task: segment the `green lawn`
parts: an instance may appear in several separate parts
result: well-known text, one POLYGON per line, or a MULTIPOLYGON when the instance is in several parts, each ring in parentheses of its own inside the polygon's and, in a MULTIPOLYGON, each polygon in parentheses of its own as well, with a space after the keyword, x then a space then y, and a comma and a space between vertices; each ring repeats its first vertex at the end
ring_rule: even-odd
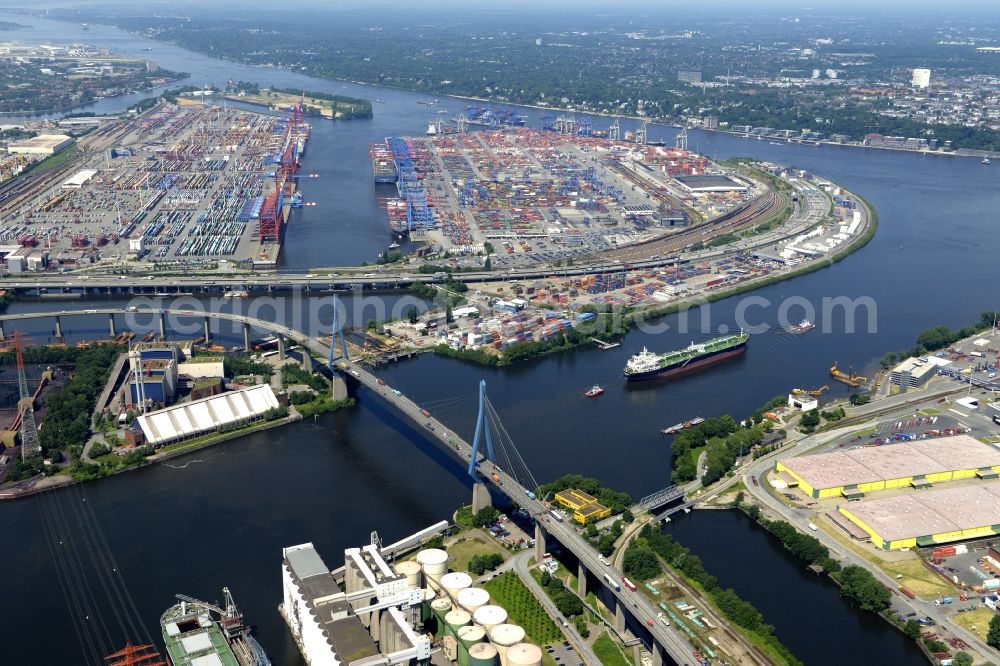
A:
POLYGON ((75 157, 77 152, 77 145, 74 144, 61 151, 44 159, 35 166, 31 171, 34 173, 41 173, 61 166, 65 164, 75 157))
POLYGON ((633 666, 631 661, 622 650, 614 639, 613 639, 606 633, 604 633, 596 639, 593 645, 593 649, 603 666, 633 666))
POLYGON ((562 633, 531 592, 513 572, 506 572, 488 581, 484 586, 496 603, 507 610, 511 622, 524 628, 528 639, 535 644, 542 646, 563 640, 562 633))
POLYGON ((463 533, 459 540, 446 547, 451 559, 451 567, 457 571, 467 571, 471 560, 477 555, 498 554, 506 558, 508 553, 504 549, 487 539, 479 530, 463 533))

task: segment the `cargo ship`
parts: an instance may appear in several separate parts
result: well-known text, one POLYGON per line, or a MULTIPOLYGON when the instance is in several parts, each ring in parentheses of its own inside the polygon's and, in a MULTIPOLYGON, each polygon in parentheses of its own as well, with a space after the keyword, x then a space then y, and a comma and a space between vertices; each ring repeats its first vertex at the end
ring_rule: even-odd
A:
POLYGON ((694 343, 683 349, 660 354, 651 352, 644 348, 642 352, 631 357, 625 367, 624 372, 627 381, 633 381, 678 375, 745 353, 749 335, 741 330, 739 334, 719 337, 703 343, 694 343))
POLYGON ((398 177, 398 173, 396 165, 394 161, 392 152, 388 146, 384 143, 374 143, 370 145, 370 156, 372 164, 374 183, 395 183, 398 177))
POLYGON ((271 662, 264 651, 251 634, 233 600, 228 588, 223 588, 224 608, 182 595, 176 595, 180 603, 169 608, 161 617, 161 627, 170 666, 199 666, 203 664, 214 664, 220 666, 271 666, 271 662))

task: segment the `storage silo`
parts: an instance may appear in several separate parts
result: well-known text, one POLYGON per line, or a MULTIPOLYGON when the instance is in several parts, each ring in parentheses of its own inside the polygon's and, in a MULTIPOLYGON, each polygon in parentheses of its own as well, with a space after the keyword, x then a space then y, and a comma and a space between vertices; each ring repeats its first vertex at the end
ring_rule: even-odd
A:
POLYGON ((462 627, 470 625, 472 621, 471 616, 468 612, 460 609, 455 609, 448 612, 445 617, 445 624, 448 633, 457 638, 458 634, 458 630, 462 627))
POLYGON ((497 647, 489 643, 478 643, 469 648, 469 666, 497 666, 498 660, 498 654, 497 647))
POLYGON ((457 636, 459 642, 458 651, 458 657, 457 661, 460 666, 469 666, 469 648, 476 644, 484 642, 486 638, 486 631, 481 627, 473 625, 459 628, 457 636))
POLYGON ((493 605, 485 605, 477 609, 473 614, 473 619, 475 623, 483 627, 490 632, 493 628, 506 622, 508 618, 508 614, 506 610, 499 606, 493 605))
POLYGON ((510 666, 541 666, 542 662, 542 649, 535 645, 526 643, 520 643, 509 648, 507 652, 507 664, 510 666))
POLYGON ((507 653, 509 648, 524 641, 526 635, 524 629, 519 626, 511 624, 501 624, 494 627, 489 633, 490 640, 497 648, 500 662, 502 666, 507 666, 507 653))
POLYGON ((430 603, 431 610, 437 621, 439 633, 443 633, 445 626, 445 618, 448 612, 452 611, 452 603, 450 599, 446 597, 440 597, 430 603))
POLYGON ((426 587, 422 592, 421 617, 421 621, 425 623, 433 617, 433 613, 430 605, 436 600, 436 593, 432 590, 426 587))
POLYGON ((394 564, 394 569, 397 574, 406 576, 408 586, 415 588, 422 587, 422 570, 421 565, 417 562, 412 560, 408 560, 394 564))
POLYGON ((458 605, 474 615, 476 611, 485 606, 489 603, 490 597, 489 593, 485 590, 481 588, 470 588, 459 591, 456 600, 458 605))
POLYGON ((453 601, 457 601, 457 596, 460 591, 471 587, 472 581, 471 577, 466 572, 452 572, 446 574, 440 578, 440 586, 446 591, 453 601))
POLYGON ((424 577, 434 582, 430 587, 437 587, 441 577, 447 573, 448 555, 446 551, 439 549, 426 549, 419 552, 416 557, 416 561, 421 567, 424 577))

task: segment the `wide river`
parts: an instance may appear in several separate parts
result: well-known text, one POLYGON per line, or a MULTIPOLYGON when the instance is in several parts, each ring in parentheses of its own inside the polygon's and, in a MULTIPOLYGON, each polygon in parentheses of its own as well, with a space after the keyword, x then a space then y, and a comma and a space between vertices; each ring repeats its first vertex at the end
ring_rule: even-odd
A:
MULTIPOLYGON (((778 320, 778 304, 791 296, 806 300, 821 313, 823 297, 870 298, 876 307, 871 333, 865 320, 857 333, 846 333, 843 315, 818 316, 821 329, 800 337, 770 331, 753 337, 746 357, 672 384, 626 388, 620 374, 626 358, 644 347, 669 350, 705 336, 700 332, 680 333, 674 316, 665 332, 632 332, 615 351, 581 350, 498 372, 427 355, 389 368, 387 377, 463 434, 472 432, 475 383, 485 376, 490 396, 535 476, 544 481, 569 471, 594 476, 637 497, 669 484, 670 451, 658 429, 698 415, 746 415, 775 394, 828 383, 827 370, 832 362, 870 372, 884 352, 910 347, 919 331, 938 324, 965 325, 996 305, 997 171, 974 160, 848 148, 777 145, 719 134, 691 132, 690 147, 717 158, 743 154, 792 165, 829 178, 866 197, 878 211, 881 227, 871 244, 835 266, 757 291, 773 305, 750 309, 752 320, 774 325, 778 320), (580 394, 596 381, 608 390, 598 401, 585 401, 580 394)), ((7 612, 0 664, 34 663, 41 650, 46 663, 84 663, 41 520, 42 514, 72 516, 86 503, 97 517, 150 635, 157 636, 159 615, 177 592, 214 600, 223 584, 231 587, 276 664, 302 664, 279 616, 281 547, 312 540, 332 567, 345 547, 366 543, 373 528, 390 541, 446 517, 469 496, 470 481, 457 464, 372 395, 363 391, 357 409, 243 439, 164 464, 39 499, 0 504, 7 568, 0 590, 7 612)), ((84 33, 79 26, 1 14, 0 18, 34 25, 9 35, 16 40, 85 41, 126 54, 148 56, 169 69, 192 72, 191 83, 213 85, 241 79, 377 99, 371 121, 315 122, 303 169, 321 177, 302 180, 305 197, 319 205, 296 211, 287 234, 283 265, 296 270, 372 260, 389 239, 370 174, 367 144, 390 134, 422 134, 436 110, 461 111, 465 102, 443 99, 434 109, 417 103, 428 96, 306 77, 285 71, 233 64, 96 25, 84 33)), ((826 582, 804 574, 773 540, 733 513, 691 515, 669 529, 704 558, 710 570, 756 605, 805 664, 922 662, 916 648, 882 623, 849 608, 826 582)), ((713 303, 709 317, 712 329, 735 324, 739 298, 713 303)), ((73 322, 70 339, 104 333, 106 320, 73 322)), ((98 113, 121 111, 136 99, 105 100, 91 108, 98 113)), ((48 302, 14 304, 12 312, 68 307, 48 302)), ((102 594, 86 554, 77 570, 102 594)), ((651 127, 650 138, 672 140, 673 128, 651 127)), ((44 341, 51 323, 24 329, 44 341)), ((237 344, 240 336, 224 330, 216 334, 224 343, 237 344)), ((103 608, 107 623, 116 626, 113 611, 103 608)), ((534 125, 540 112, 525 110, 534 125)), ((827 395, 845 394, 836 385, 827 395)))

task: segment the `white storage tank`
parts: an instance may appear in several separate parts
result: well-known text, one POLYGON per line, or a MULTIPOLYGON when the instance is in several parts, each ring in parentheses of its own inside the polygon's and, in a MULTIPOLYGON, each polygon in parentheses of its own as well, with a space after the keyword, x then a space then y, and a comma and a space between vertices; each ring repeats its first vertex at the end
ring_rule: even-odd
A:
POLYGON ((494 627, 489 633, 490 641, 496 646, 498 653, 500 662, 502 666, 507 666, 507 653, 509 648, 524 641, 526 635, 524 629, 519 626, 511 624, 501 624, 494 627))
POLYGON ((489 603, 490 597, 489 593, 485 590, 481 588, 474 588, 470 587, 459 591, 456 600, 458 605, 474 615, 479 609, 485 606, 489 603))
POLYGON ((421 619, 425 622, 433 616, 431 605, 436 598, 436 593, 432 590, 428 588, 422 589, 421 619))
POLYGON ((439 549, 426 549, 419 552, 416 557, 416 562, 421 566, 424 576, 434 583, 433 587, 436 587, 442 576, 447 573, 448 555, 446 551, 439 549))
POLYGON ((520 643, 509 648, 507 652, 507 664, 510 666, 541 666, 542 662, 542 650, 536 645, 525 643, 520 643))
POLYGON ((459 629, 463 627, 468 626, 472 623, 471 615, 466 611, 459 609, 455 609, 448 612, 445 617, 445 624, 449 633, 453 636, 457 638, 459 629))
POLYGON ((422 586, 422 577, 421 566, 418 562, 411 560, 397 563, 394 567, 395 572, 400 575, 406 576, 408 586, 416 588, 422 586))
POLYGON ((466 572, 454 572, 443 575, 440 579, 440 585, 448 594, 453 600, 457 601, 457 596, 460 591, 471 587, 472 583, 471 577, 466 572))
POLYGON ((473 614, 473 619, 475 623, 483 627, 488 631, 492 630, 497 626, 505 623, 508 618, 508 614, 506 610, 499 606, 493 605, 485 605, 477 609, 473 614))
POLYGON ((489 643, 477 643, 469 648, 469 652, 470 666, 495 666, 498 662, 498 652, 496 646, 489 643))
POLYGON ((452 610, 452 603, 450 599, 446 597, 442 597, 433 600, 430 605, 432 612, 439 622, 439 626, 443 627, 446 615, 452 610))

